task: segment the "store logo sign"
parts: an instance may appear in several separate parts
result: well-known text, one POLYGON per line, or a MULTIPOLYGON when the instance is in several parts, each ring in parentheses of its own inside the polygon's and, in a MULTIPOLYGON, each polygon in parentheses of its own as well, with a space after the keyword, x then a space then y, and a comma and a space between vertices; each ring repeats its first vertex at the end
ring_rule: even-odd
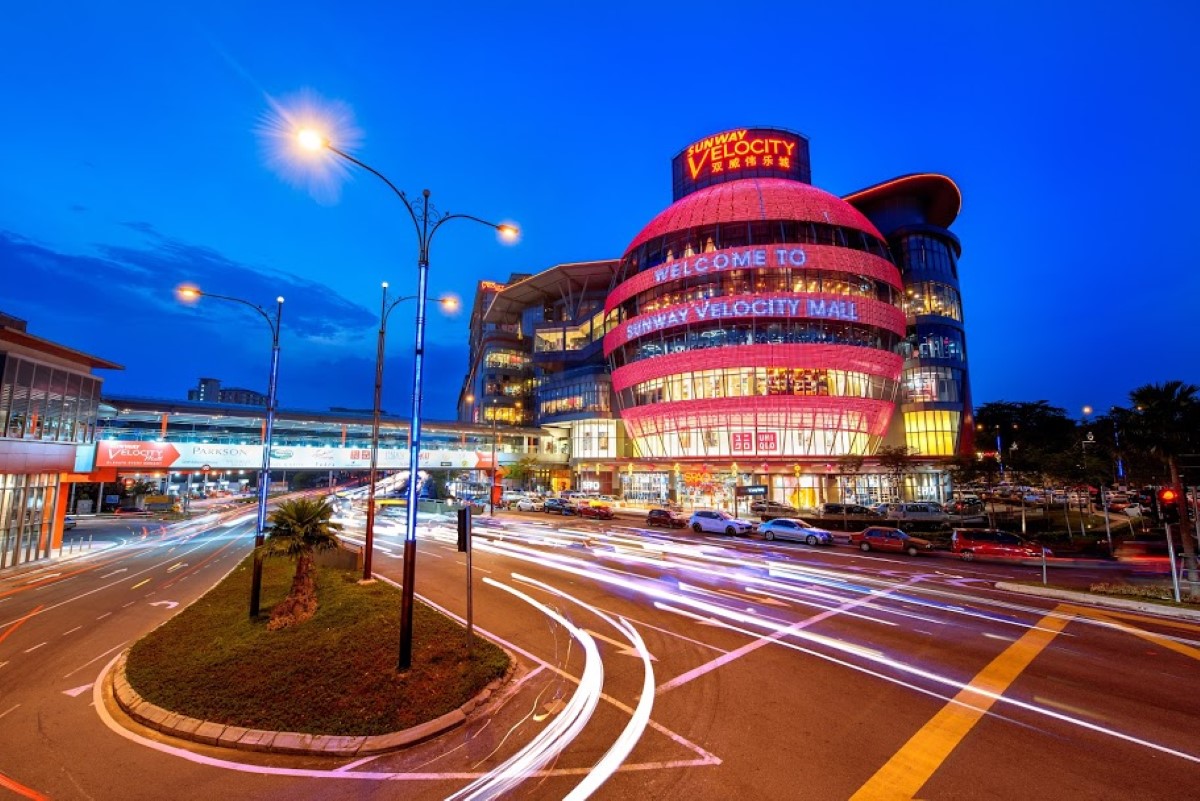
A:
POLYGON ((703 174, 720 174, 762 167, 776 167, 783 170, 791 169, 797 140, 774 133, 770 135, 751 133, 747 128, 710 136, 691 145, 686 150, 686 160, 690 178, 695 181, 703 174))

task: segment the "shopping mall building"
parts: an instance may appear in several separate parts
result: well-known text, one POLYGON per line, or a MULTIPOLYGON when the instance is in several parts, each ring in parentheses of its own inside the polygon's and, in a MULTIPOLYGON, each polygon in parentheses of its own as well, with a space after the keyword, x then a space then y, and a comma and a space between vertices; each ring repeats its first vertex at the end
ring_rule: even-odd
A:
POLYGON ((839 197, 812 185, 807 138, 794 132, 775 129, 739 129, 710 136, 688 146, 672 159, 673 203, 646 224, 616 260, 557 265, 537 274, 480 283, 472 316, 470 364, 460 397, 459 418, 469 422, 532 425, 546 430, 556 452, 568 455, 569 470, 548 470, 539 477, 548 488, 574 488, 635 498, 687 500, 728 506, 750 486, 765 486, 768 497, 802 506, 837 500, 942 499, 948 495, 947 458, 973 451, 970 395, 957 261, 961 245, 949 229, 960 208, 961 194, 949 177, 933 174, 906 175, 839 197), (889 468, 880 451, 912 456, 907 469, 889 468))

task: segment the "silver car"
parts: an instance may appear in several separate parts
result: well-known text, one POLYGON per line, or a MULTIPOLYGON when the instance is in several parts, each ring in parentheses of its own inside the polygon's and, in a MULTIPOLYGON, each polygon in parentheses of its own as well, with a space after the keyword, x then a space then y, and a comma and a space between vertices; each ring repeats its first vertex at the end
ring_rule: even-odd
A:
POLYGON ((828 531, 814 526, 801 519, 795 518, 776 518, 759 525, 758 530, 767 540, 781 539, 802 541, 809 545, 833 545, 833 535, 828 531))
POLYGON ((517 500, 513 506, 516 510, 526 512, 543 511, 544 503, 539 499, 528 497, 523 497, 517 500))

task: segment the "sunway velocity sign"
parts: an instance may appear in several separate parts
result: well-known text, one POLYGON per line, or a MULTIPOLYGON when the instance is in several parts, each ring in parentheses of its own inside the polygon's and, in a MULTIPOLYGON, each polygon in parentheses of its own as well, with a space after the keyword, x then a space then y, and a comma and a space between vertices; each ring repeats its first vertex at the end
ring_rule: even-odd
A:
MULTIPOLYGON (((262 468, 262 445, 230 445, 202 443, 117 441, 106 440, 96 443, 96 467, 111 467, 144 471, 167 470, 197 470, 206 467, 217 470, 262 468)), ((277 446, 271 450, 271 469, 313 469, 364 470, 370 468, 370 448, 355 448, 311 446, 277 446)), ((421 468, 472 469, 487 469, 491 467, 491 454, 476 451, 438 450, 423 450, 418 454, 421 468)), ((408 469, 410 452, 406 449, 382 448, 378 450, 377 468, 388 470, 408 469)), ((519 454, 500 453, 497 460, 502 464, 518 460, 519 454)))

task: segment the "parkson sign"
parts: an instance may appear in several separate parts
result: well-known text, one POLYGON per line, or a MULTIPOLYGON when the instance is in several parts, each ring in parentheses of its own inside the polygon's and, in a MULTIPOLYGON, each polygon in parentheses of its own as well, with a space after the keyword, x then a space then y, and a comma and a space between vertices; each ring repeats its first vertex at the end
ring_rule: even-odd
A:
MULTIPOLYGON (((181 471, 199 470, 205 467, 216 470, 242 469, 248 470, 261 468, 263 446, 226 444, 103 440, 96 443, 95 468, 109 467, 151 472, 161 470, 181 471)), ((368 447, 274 446, 271 451, 271 469, 312 469, 369 470, 371 452, 368 447)), ((472 469, 490 469, 491 453, 472 450, 422 450, 418 456, 421 468, 472 469)), ((408 449, 382 448, 378 452, 378 468, 389 470, 405 470, 410 466, 408 449)), ((519 454, 501 453, 498 462, 517 461, 519 454)))

